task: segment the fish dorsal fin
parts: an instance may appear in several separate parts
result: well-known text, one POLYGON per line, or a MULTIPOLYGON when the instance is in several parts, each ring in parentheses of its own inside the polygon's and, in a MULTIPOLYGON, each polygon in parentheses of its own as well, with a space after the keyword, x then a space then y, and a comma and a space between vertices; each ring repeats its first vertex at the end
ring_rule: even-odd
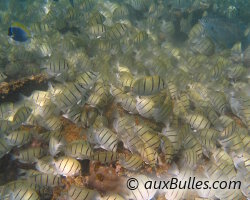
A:
POLYGON ((14 22, 13 24, 12 22, 12 27, 16 27, 20 28, 24 31, 25 31, 30 38, 31 34, 28 28, 24 25, 18 22, 14 22))

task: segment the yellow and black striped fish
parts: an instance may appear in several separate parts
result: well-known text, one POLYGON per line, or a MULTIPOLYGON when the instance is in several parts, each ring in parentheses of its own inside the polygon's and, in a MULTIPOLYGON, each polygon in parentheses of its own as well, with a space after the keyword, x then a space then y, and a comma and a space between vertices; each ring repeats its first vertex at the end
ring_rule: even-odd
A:
POLYGON ((165 84, 163 79, 159 78, 161 77, 159 76, 155 75, 157 76, 148 76, 136 79, 132 86, 132 92, 135 94, 143 96, 153 95, 158 93, 163 89, 165 88, 165 84))
POLYGON ((67 145, 64 152, 65 152, 65 155, 73 157, 77 159, 87 159, 92 157, 93 153, 93 151, 90 145, 87 141, 83 140, 77 140, 67 144, 67 145))
POLYGON ((58 158, 53 162, 55 167, 56 172, 60 175, 67 176, 76 176, 80 174, 82 168, 80 162, 75 159, 71 157, 65 156, 63 156, 58 158))

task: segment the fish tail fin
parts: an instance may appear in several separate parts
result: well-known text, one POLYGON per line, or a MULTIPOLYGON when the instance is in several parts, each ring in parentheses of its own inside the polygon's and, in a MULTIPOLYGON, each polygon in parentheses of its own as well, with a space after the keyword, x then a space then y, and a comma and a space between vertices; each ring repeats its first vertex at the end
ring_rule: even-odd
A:
POLYGON ((49 145, 49 150, 50 154, 54 157, 55 156, 60 152, 62 151, 64 145, 64 141, 57 138, 53 136, 50 138, 49 145))

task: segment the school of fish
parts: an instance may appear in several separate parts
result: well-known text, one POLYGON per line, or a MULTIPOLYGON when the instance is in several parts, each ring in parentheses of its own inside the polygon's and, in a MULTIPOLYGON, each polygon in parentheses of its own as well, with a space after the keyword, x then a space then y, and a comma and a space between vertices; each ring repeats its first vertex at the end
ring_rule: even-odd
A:
POLYGON ((1 99, 0 110, 0 162, 7 158, 18 164, 18 174, 9 182, 0 181, 0 200, 28 200, 51 199, 55 188, 61 188, 57 200, 128 200, 141 200, 160 199, 172 200, 197 199, 220 200, 250 199, 250 25, 245 22, 235 22, 232 18, 236 12, 233 5, 226 16, 219 15, 220 7, 216 7, 216 0, 165 0, 127 0, 123 1, 101 0, 53 0, 25 1, 12 0, 0 2, 0 84, 16 78, 43 73, 48 79, 47 90, 35 90, 28 96, 21 94, 18 102, 7 102, 1 99), (96 188, 74 184, 66 187, 65 180, 84 176, 84 160, 111 167, 119 166, 125 173, 116 175, 126 180, 132 177, 137 179, 140 184, 136 190, 128 190, 122 181, 124 191, 100 191, 96 188), (143 185, 150 180, 168 180, 172 176, 185 181, 192 176, 198 177, 202 180, 241 180, 241 188, 233 190, 212 189, 204 190, 169 190, 145 189, 143 185), (82 130, 78 139, 68 141, 66 137, 64 118, 82 130))

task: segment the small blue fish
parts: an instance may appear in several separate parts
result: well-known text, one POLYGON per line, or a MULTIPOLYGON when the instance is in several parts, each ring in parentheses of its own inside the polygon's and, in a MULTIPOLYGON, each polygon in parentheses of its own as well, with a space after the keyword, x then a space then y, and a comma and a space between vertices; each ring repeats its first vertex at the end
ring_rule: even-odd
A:
POLYGON ((23 25, 19 23, 13 23, 8 29, 8 36, 9 36, 14 40, 20 42, 26 42, 30 37, 30 33, 28 29, 23 25))

